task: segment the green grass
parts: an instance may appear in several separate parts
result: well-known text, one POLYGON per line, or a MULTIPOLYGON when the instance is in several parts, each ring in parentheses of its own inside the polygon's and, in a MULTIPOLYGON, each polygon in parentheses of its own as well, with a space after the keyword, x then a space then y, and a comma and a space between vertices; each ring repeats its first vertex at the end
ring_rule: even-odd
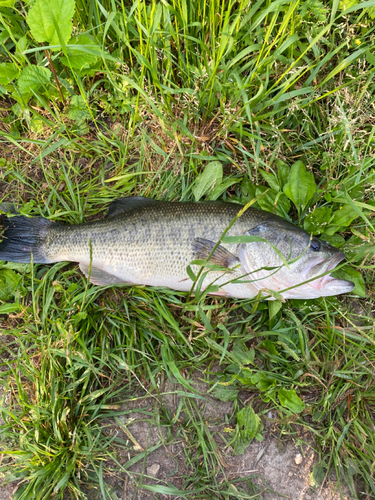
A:
POLYGON ((375 496, 373 476, 375 390, 373 376, 375 357, 374 318, 374 127, 373 123, 375 56, 373 39, 375 2, 265 1, 172 0, 168 2, 76 1, 72 33, 68 19, 61 19, 55 38, 40 39, 29 15, 30 4, 0 2, 1 199, 14 202, 22 213, 75 223, 102 216, 108 202, 120 196, 141 195, 168 200, 223 199, 246 203, 256 198, 258 207, 278 213, 344 249, 352 264, 342 270, 356 279, 356 293, 346 297, 280 303, 191 297, 168 290, 139 287, 105 289, 88 284, 72 263, 34 266, 0 263, 0 318, 2 362, 2 472, 8 481, 23 479, 17 499, 62 498, 67 489, 73 498, 84 498, 84 484, 94 487, 102 498, 117 498, 106 482, 107 474, 126 474, 142 487, 145 473, 131 475, 128 466, 145 460, 145 452, 134 453, 133 442, 107 433, 108 418, 127 414, 125 408, 146 393, 151 405, 144 419, 166 429, 166 442, 183 442, 187 470, 182 491, 167 482, 154 486, 153 492, 196 498, 247 498, 260 492, 247 478, 248 486, 226 477, 211 430, 199 408, 206 395, 196 393, 192 380, 196 369, 218 398, 234 401, 228 424, 232 431, 223 437, 237 453, 261 430, 254 416, 242 426, 235 420, 243 406, 238 391, 251 395, 254 412, 262 417, 271 409, 276 412, 279 436, 295 436, 299 428, 312 432, 320 460, 313 473, 317 486, 333 469, 355 499, 375 496), (284 189, 292 166, 299 160, 316 179, 312 196, 301 203, 287 197, 284 189), (163 403, 160 380, 176 382, 181 403, 174 416, 163 403), (216 171, 206 190, 202 186, 202 172, 216 171), (292 394, 292 405, 285 404, 281 395, 292 394), (125 464, 119 460, 122 451, 132 457, 125 464), (215 180, 223 190, 211 189, 215 180))

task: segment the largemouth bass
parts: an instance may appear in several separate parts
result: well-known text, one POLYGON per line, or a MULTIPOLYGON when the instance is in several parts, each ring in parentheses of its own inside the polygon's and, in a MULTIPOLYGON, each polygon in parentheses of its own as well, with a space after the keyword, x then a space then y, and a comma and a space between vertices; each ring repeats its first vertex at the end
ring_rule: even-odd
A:
MULTIPOLYGON (((214 283, 216 294, 240 298, 252 298, 258 295, 272 299, 272 292, 276 292, 284 298, 314 298, 339 294, 352 291, 355 285, 351 282, 331 277, 329 273, 345 258, 343 253, 327 243, 316 238, 276 215, 250 207, 235 219, 243 206, 231 203, 217 202, 192 203, 188 202, 163 202, 141 197, 129 197, 116 200, 110 204, 106 217, 101 220, 75 225, 67 225, 38 217, 30 218, 23 216, 3 217, 4 236, 0 246, 0 260, 19 262, 31 262, 31 256, 34 263, 52 263, 62 261, 77 261, 81 270, 94 284, 103 285, 126 283, 155 286, 163 286, 182 291, 190 291, 194 284, 187 270, 192 261, 199 260, 207 262, 201 285, 201 290, 214 283), (227 229, 226 237, 245 237, 242 241, 220 240, 227 229)), ((200 269, 200 265, 194 264, 190 267, 195 274, 200 269)))

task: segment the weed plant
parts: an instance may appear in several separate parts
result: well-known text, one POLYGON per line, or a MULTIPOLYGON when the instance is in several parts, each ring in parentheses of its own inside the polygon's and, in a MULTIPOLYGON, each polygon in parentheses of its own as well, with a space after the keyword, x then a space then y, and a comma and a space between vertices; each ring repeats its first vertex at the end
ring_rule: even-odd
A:
POLYGON ((262 495, 249 477, 241 482, 226 477, 219 450, 199 405, 208 396, 194 387, 197 370, 217 399, 233 402, 233 412, 227 419, 226 452, 242 453, 253 438, 262 439, 264 417, 272 409, 280 438, 292 437, 298 444, 303 428, 313 436, 319 458, 309 482, 313 488, 322 485, 331 471, 336 471, 339 492, 345 484, 353 498, 374 498, 375 412, 374 259, 374 37, 375 1, 265 0, 149 0, 36 0, 32 1, 0 0, 0 180, 1 200, 14 203, 22 213, 76 224, 102 216, 109 201, 122 196, 136 195, 176 201, 221 199, 244 204, 256 199, 255 206, 278 214, 345 251, 349 261, 337 273, 357 284, 351 295, 306 301, 227 300, 141 287, 98 287, 87 283, 74 264, 61 263, 50 266, 0 262, 0 286, 2 458, 0 471, 8 482, 19 481, 16 499, 71 498, 84 498, 89 486, 102 498, 118 498, 106 479, 122 473, 150 492, 187 498, 244 499, 262 495), (119 419, 142 396, 157 406, 143 418, 167 430, 166 442, 183 442, 187 472, 180 488, 167 481, 150 484, 129 469, 151 452, 108 431, 109 419, 119 419), (180 403, 175 416, 166 410, 160 388, 163 379, 177 384, 180 403))

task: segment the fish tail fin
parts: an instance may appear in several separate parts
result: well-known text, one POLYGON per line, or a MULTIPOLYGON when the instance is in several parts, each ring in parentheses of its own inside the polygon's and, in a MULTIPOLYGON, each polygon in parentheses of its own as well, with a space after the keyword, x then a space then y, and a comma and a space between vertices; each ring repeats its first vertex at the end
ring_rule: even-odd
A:
POLYGON ((49 227, 55 224, 50 220, 40 217, 29 218, 25 216, 20 216, 8 217, 2 214, 1 218, 4 231, 0 245, 0 260, 21 263, 31 263, 31 254, 34 263, 48 263, 52 261, 45 256, 45 240, 49 227))

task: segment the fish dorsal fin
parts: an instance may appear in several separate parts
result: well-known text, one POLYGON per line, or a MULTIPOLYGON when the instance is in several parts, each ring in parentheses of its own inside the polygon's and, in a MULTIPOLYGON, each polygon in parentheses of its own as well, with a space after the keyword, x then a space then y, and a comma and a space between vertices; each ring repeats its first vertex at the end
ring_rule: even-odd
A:
POLYGON ((107 211, 106 218, 111 218, 118 215, 118 214, 134 210, 135 209, 150 205, 159 203, 160 201, 145 197, 122 197, 124 198, 119 198, 111 202, 109 206, 107 211))
POLYGON ((236 256, 220 245, 216 248, 211 256, 210 255, 216 244, 216 243, 210 240, 205 239, 201 238, 196 238, 193 243, 193 247, 195 254, 195 258, 199 260, 208 260, 213 263, 221 267, 230 268, 240 263, 239 259, 236 256))
POLYGON ((89 265, 83 263, 79 264, 80 269, 87 279, 90 274, 90 282, 96 285, 107 286, 105 285, 122 284, 127 283, 125 280, 111 274, 98 268, 94 267, 91 268, 91 272, 89 273, 89 265))

